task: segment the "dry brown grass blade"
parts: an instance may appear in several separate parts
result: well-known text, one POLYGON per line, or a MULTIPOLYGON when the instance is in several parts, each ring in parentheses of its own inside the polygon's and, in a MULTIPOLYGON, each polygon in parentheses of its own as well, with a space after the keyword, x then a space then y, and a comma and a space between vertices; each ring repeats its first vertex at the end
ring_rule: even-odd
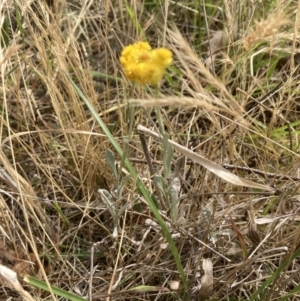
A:
POLYGON ((20 48, 20 46, 15 44, 13 44, 9 46, 4 52, 0 54, 0 66, 6 62, 8 60, 15 56, 18 51, 20 48))
POLYGON ((244 112, 244 110, 236 100, 229 92, 224 84, 218 78, 213 75, 196 54, 190 45, 182 35, 178 29, 174 26, 173 30, 167 30, 173 45, 177 48, 172 50, 174 51, 176 56, 179 60, 182 65, 188 79, 192 82, 195 89, 200 92, 204 90, 199 83, 199 80, 194 75, 200 73, 204 81, 212 86, 218 90, 221 98, 231 109, 239 114, 244 112))
POLYGON ((224 31, 216 31, 213 35, 209 40, 209 47, 208 56, 206 60, 205 59, 205 64, 213 73, 215 69, 215 61, 219 53, 226 43, 226 36, 224 31))
POLYGON ((129 294, 127 295, 133 294, 149 292, 169 292, 169 289, 165 287, 151 286, 141 286, 132 289, 126 290, 119 292, 114 292, 107 294, 101 294, 93 296, 93 300, 101 300, 105 298, 112 297, 123 296, 121 295, 129 294))
POLYGON ((201 287, 199 292, 199 296, 200 300, 204 300, 208 298, 211 294, 213 290, 213 267, 212 260, 210 259, 203 259, 203 263, 202 264, 204 272, 204 275, 201 279, 201 287))
POLYGON ((249 226, 248 235, 254 247, 258 246, 261 241, 261 238, 257 229, 257 228, 254 217, 254 211, 252 203, 252 201, 250 201, 250 207, 248 211, 249 222, 249 226))
POLYGON ((128 103, 144 107, 161 106, 169 106, 198 107, 204 109, 208 111, 221 111, 235 116, 237 114, 233 114, 232 110, 228 108, 225 104, 215 98, 208 96, 204 94, 198 93, 197 98, 195 97, 191 98, 187 97, 167 97, 163 98, 141 99, 128 99, 128 103))
POLYGON ((255 44, 268 37, 276 34, 280 27, 288 24, 290 25, 292 24, 291 20, 290 20, 284 16, 273 16, 265 20, 259 21, 261 22, 256 21, 255 24, 254 28, 252 28, 244 39, 243 44, 246 50, 248 50, 255 45, 255 44))
MULTIPOLYGON (((207 169, 212 172, 219 177, 228 182, 232 184, 240 186, 249 187, 265 190, 275 193, 275 189, 269 186, 256 183, 246 179, 244 179, 233 174, 219 165, 202 156, 175 142, 169 139, 169 142, 175 149, 195 162, 200 164, 207 169)), ((162 137, 158 134, 141 125, 138 125, 137 129, 150 135, 157 138, 161 138, 162 137)))
POLYGON ((15 290, 22 296, 25 301, 33 301, 35 300, 28 292, 24 290, 20 283, 18 279, 17 273, 12 270, 1 264, 0 265, 0 276, 4 281, 7 285, 15 290))
POLYGON ((12 166, 8 161, 4 153, 0 150, 0 161, 3 165, 2 174, 4 176, 3 171, 7 171, 5 173, 6 176, 5 179, 12 189, 19 194, 23 203, 25 208, 29 210, 24 212, 26 215, 30 212, 33 214, 38 216, 37 221, 39 221, 41 227, 42 227, 41 220, 44 226, 47 233, 53 238, 57 237, 56 236, 55 232, 50 225, 44 213, 40 203, 36 201, 38 199, 33 188, 12 166))
POLYGON ((239 230, 231 216, 230 215, 230 219, 232 226, 233 230, 237 235, 239 239, 240 245, 243 252, 243 258, 245 259, 247 255, 247 248, 246 243, 242 234, 239 230))

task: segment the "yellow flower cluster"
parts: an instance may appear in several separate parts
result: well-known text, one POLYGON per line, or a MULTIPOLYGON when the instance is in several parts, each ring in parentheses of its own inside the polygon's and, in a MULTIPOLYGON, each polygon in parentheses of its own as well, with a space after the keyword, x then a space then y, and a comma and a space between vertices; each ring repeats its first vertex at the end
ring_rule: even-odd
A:
POLYGON ((123 50, 121 54, 120 61, 123 68, 124 72, 128 79, 132 82, 137 82, 143 85, 155 85, 159 86, 163 76, 165 69, 172 64, 172 53, 169 49, 163 48, 152 49, 148 42, 138 42, 133 44, 126 46, 123 50))

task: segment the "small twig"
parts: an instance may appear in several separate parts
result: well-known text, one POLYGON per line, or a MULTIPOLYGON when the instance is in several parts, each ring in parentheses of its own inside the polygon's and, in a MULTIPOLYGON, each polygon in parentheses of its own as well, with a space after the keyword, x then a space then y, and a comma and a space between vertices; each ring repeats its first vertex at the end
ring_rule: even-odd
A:
MULTIPOLYGON (((148 165, 151 178, 153 178, 156 172, 155 171, 153 166, 148 148, 148 147, 144 134, 141 132, 139 132, 139 135, 143 150, 146 160, 146 161, 148 165)), ((163 197, 160 190, 159 189, 156 184, 154 180, 153 182, 157 195, 162 205, 164 203, 163 201, 163 197)))
MULTIPOLYGON (((19 65, 17 65, 14 67, 4 75, 4 78, 6 78, 14 71, 21 66, 19 65)), ((0 82, 1 84, 2 80, 0 77, 0 82)))
POLYGON ((290 145, 290 149, 292 152, 293 148, 293 142, 292 135, 291 126, 289 121, 286 121, 287 126, 288 126, 290 145))
MULTIPOLYGON (((146 164, 148 163, 147 160, 143 159, 136 158, 132 157, 129 158, 130 161, 135 163, 146 164)), ((163 162, 161 161, 156 160, 152 159, 151 158, 151 162, 154 164, 161 165, 163 165, 163 162)))
POLYGON ((153 177, 155 174, 155 172, 150 155, 147 144, 144 134, 141 132, 139 132, 139 136, 143 150, 145 156, 146 162, 148 165, 151 177, 153 177))
POLYGON ((189 197, 193 197, 206 196, 211 197, 214 195, 257 195, 268 196, 281 195, 282 193, 282 191, 278 189, 279 190, 275 190, 275 192, 271 192, 265 191, 266 192, 250 191, 245 192, 229 191, 221 191, 204 193, 196 194, 188 194, 189 197))
POLYGON ((227 164, 223 164, 222 166, 227 169, 232 170, 237 169, 235 170, 240 170, 245 171, 249 173, 252 173, 260 175, 271 178, 273 178, 281 180, 287 180, 300 181, 300 178, 298 177, 294 177, 285 175, 266 172, 260 170, 247 167, 233 165, 227 164))
MULTIPOLYGON (((260 105, 266 100, 268 99, 280 90, 280 89, 283 84, 283 82, 281 82, 278 84, 272 89, 264 95, 257 100, 255 98, 254 100, 260 105)), ((267 107, 264 108, 268 109, 267 107)))
POLYGON ((90 301, 92 301, 93 292, 92 288, 93 290, 93 283, 92 279, 93 281, 94 271, 94 252, 95 246, 96 245, 92 244, 91 251, 91 260, 90 269, 89 286, 89 294, 88 292, 89 297, 88 297, 90 301))

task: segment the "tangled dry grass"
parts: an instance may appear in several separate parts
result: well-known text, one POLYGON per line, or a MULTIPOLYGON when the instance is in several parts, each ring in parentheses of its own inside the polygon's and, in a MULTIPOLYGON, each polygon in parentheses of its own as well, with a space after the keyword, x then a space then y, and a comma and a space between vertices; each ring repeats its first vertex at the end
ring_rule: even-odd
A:
MULTIPOLYGON (((24 288, 35 300, 65 300, 69 297, 59 297, 53 286, 91 300, 299 300, 300 281, 299 276, 299 137, 299 32, 298 3, 294 1, 198 1, 55 1, 5 1, 0 2, 1 47, 0 52, 0 127, 1 135, 0 158, 0 254, 1 264, 17 272, 24 288), (154 46, 164 46, 173 52, 174 64, 168 71, 159 92, 130 85, 120 69, 119 56, 124 46, 145 38, 154 46), (275 193, 230 184, 176 151, 172 151, 167 143, 137 132, 138 123, 156 132, 158 118, 153 107, 160 110, 166 131, 173 140, 242 177, 274 188, 275 193), (160 223, 126 167, 127 158, 132 162, 142 184, 150 193, 174 245, 170 245, 160 223), (119 156, 89 107, 83 100, 82 94, 87 99, 124 151, 124 157, 119 156), (35 289, 28 275, 44 281, 46 289, 35 289), (182 278, 174 255, 177 251, 186 279, 182 278), (174 203, 165 203, 174 193, 177 197, 174 203), (135 104, 134 110, 128 104, 135 104)), ((21 297, 3 284, 1 299, 21 297)))

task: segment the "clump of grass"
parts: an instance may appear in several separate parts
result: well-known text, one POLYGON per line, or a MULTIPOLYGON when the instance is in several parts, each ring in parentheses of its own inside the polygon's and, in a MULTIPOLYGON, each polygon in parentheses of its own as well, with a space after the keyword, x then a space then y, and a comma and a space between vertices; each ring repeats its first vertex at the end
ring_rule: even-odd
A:
POLYGON ((279 30, 282 26, 287 25, 291 25, 291 21, 288 19, 284 17, 280 16, 273 16, 269 18, 269 19, 261 21, 256 21, 255 24, 254 28, 251 28, 249 32, 244 39, 243 44, 243 45, 247 51, 260 42, 261 42, 266 38, 274 36, 279 30))
POLYGON ((262 3, 234 1, 203 2, 201 6, 194 1, 182 3, 174 1, 107 1, 101 5, 97 2, 20 2, 0 4, 1 49, 0 121, 1 199, 0 259, 2 264, 16 271, 31 286, 23 286, 35 300, 84 298, 189 300, 198 298, 216 300, 278 300, 297 299, 299 292, 299 269, 298 172, 299 124, 297 48, 298 32, 297 5, 292 1, 262 3), (148 40, 153 47, 166 47, 172 51, 175 63, 167 72, 159 93, 147 88, 131 88, 121 70, 119 57, 124 46, 140 40, 148 40), (233 185, 212 174, 169 146, 167 137, 217 164, 230 168, 233 173, 257 183, 276 187, 276 194, 233 185), (139 123, 155 132, 159 124, 166 134, 162 144, 151 136, 144 137, 145 149, 136 130, 139 123), (127 109, 130 104, 136 105, 135 113, 127 109), (159 121, 153 107, 160 109, 159 121))

